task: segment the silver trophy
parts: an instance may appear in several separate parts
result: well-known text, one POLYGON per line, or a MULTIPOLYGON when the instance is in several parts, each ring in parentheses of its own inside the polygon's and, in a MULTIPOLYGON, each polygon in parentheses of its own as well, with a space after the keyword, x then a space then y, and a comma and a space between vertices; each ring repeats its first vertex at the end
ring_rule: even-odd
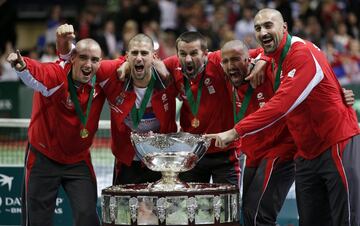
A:
POLYGON ((131 133, 131 139, 136 151, 136 154, 148 168, 154 171, 158 171, 162 173, 162 178, 157 182, 149 184, 149 189, 162 191, 179 190, 189 188, 188 184, 179 180, 178 175, 179 173, 192 169, 205 153, 211 142, 211 140, 202 136, 183 132, 166 134, 150 133, 141 134, 137 133, 131 133))

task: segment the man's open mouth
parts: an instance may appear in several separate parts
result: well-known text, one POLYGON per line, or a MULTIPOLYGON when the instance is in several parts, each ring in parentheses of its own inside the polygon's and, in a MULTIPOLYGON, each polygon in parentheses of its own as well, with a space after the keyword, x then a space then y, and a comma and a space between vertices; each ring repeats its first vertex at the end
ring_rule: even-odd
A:
POLYGON ((144 68, 144 65, 135 65, 135 71, 138 72, 143 72, 144 68))
POLYGON ((83 75, 88 76, 90 76, 91 72, 91 70, 84 69, 80 70, 82 71, 83 75))
POLYGON ((272 44, 273 38, 268 36, 263 38, 262 38, 261 42, 263 43, 263 46, 270 46, 272 44))
POLYGON ((186 72, 190 74, 192 74, 194 70, 194 67, 191 65, 187 65, 186 68, 186 72))

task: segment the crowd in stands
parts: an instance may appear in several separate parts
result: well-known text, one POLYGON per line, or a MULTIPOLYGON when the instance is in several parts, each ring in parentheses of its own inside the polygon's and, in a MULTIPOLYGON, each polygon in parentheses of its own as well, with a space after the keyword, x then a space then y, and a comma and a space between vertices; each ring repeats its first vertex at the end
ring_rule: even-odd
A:
MULTIPOLYGON (((47 28, 34 47, 29 53, 43 61, 52 61, 57 58, 54 50, 55 30, 57 26, 65 22, 74 24, 78 39, 89 37, 96 39, 101 45, 105 58, 112 59, 124 53, 128 40, 140 31, 152 37, 158 50, 158 56, 163 59, 176 53, 175 46, 176 37, 184 31, 197 30, 207 36, 210 50, 217 50, 226 42, 233 39, 241 39, 251 48, 256 48, 257 44, 254 37, 253 18, 257 10, 266 7, 276 8, 281 12, 288 24, 290 33, 313 42, 325 52, 342 84, 360 83, 360 0, 354 0, 254 0, 110 0, 104 1, 85 0, 74 3, 78 14, 73 18, 67 18, 63 15, 61 1, 56 5, 49 6, 49 15, 46 21, 47 28)), ((2 55, 7 53, 6 48, 16 48, 16 34, 11 32, 15 30, 16 13, 11 11, 9 0, 0 0, 0 29, 9 31, 7 38, 2 33, 0 42, 2 55)), ((0 80, 6 70, 2 65, 0 80)))

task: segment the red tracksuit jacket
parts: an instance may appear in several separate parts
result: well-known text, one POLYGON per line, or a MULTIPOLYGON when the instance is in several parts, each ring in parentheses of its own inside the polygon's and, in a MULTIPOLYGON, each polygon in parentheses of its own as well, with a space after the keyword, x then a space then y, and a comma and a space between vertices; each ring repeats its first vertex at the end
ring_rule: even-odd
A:
MULTIPOLYGON (((253 135, 247 136, 242 139, 241 142, 237 142, 239 152, 243 152, 247 156, 246 161, 246 166, 251 167, 257 167, 263 158, 279 158, 281 162, 292 160, 297 149, 297 148, 286 125, 285 120, 280 120, 272 126, 253 135)), ((266 70, 266 74, 264 83, 254 89, 248 106, 245 112, 244 117, 256 111, 264 106, 271 98, 274 94, 273 80, 272 76, 271 65, 268 63, 266 70)), ((233 99, 234 91, 237 92, 236 105, 237 112, 239 112, 249 85, 248 82, 235 89, 229 80, 228 82, 228 90, 232 103, 233 99)), ((259 54, 263 54, 263 49, 257 49, 255 50, 250 50, 249 53, 250 57, 254 58, 259 57, 259 54)), ((220 51, 217 51, 216 54, 220 55, 220 51)))
MULTIPOLYGON (((175 55, 164 60, 165 65, 169 71, 174 77, 176 87, 183 102, 180 115, 180 124, 183 131, 195 134, 214 133, 220 132, 232 128, 234 124, 233 117, 231 117, 232 113, 232 106, 227 93, 227 88, 220 62, 221 59, 214 53, 208 53, 208 61, 205 69, 201 74, 197 75, 195 79, 191 80, 190 86, 195 98, 197 95, 198 89, 198 85, 201 79, 202 73, 204 74, 202 93, 197 117, 200 121, 200 124, 198 128, 193 128, 190 121, 194 118, 184 90, 184 81, 180 63, 177 57, 175 55)), ((222 151, 222 149, 216 148, 213 142, 206 153, 209 153, 222 151)), ((233 143, 226 150, 234 147, 233 143)))
MULTIPOLYGON (((101 62, 101 65, 97 73, 99 78, 99 82, 102 86, 110 106, 111 112, 111 124, 112 146, 112 151, 118 162, 130 165, 135 155, 135 151, 131 143, 130 136, 131 130, 124 122, 124 120, 131 110, 136 101, 136 96, 130 79, 124 82, 117 80, 116 69, 124 62, 124 58, 119 60, 105 60, 101 62)), ((156 117, 160 123, 160 129, 159 133, 168 133, 177 131, 177 126, 175 120, 175 113, 176 109, 175 98, 177 93, 174 86, 166 87, 160 77, 157 77, 155 82, 154 89, 151 99, 152 108, 156 117)))
MULTIPOLYGON (((297 156, 300 156, 306 159, 313 159, 325 151, 334 144, 347 139, 355 135, 359 134, 359 129, 356 115, 353 109, 345 105, 342 95, 342 90, 333 71, 326 58, 316 46, 310 42, 301 39, 297 37, 292 37, 291 46, 282 64, 281 83, 279 88, 273 97, 265 106, 236 124, 235 128, 239 135, 243 137, 250 134, 256 133, 278 121, 285 118, 290 132, 292 135, 298 148, 297 156)), ((286 34, 285 34, 279 49, 272 56, 277 63, 286 41, 286 34)))
MULTIPOLYGON (((18 74, 24 82, 24 83, 35 90, 33 98, 32 114, 28 132, 29 140, 30 144, 47 157, 57 162, 67 164, 75 163, 89 158, 89 149, 91 145, 96 131, 98 127, 98 122, 105 98, 100 86, 96 83, 91 107, 86 127, 89 132, 89 136, 84 139, 80 137, 80 131, 83 127, 75 111, 74 105, 70 98, 68 87, 67 76, 71 68, 71 64, 67 62, 61 61, 54 63, 40 63, 31 59, 24 57, 28 69, 18 74)), ((77 94, 83 112, 85 112, 91 88, 91 84, 89 83, 78 89, 77 94)))

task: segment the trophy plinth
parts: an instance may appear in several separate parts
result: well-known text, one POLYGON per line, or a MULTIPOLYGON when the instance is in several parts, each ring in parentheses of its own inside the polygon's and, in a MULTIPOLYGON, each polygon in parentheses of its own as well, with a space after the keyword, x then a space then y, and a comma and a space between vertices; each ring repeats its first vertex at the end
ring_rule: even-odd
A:
POLYGON ((205 153, 210 144, 210 140, 198 135, 186 133, 160 134, 151 133, 145 134, 138 134, 132 133, 131 138, 137 155, 150 170, 162 172, 162 178, 158 181, 154 183, 115 185, 102 190, 101 208, 102 210, 102 226, 138 226, 142 225, 171 226, 239 226, 239 190, 235 185, 223 184, 197 183, 186 183, 179 180, 178 174, 192 169, 205 153))
POLYGON ((210 144, 210 140, 201 136, 182 132, 178 133, 165 134, 149 133, 142 134, 132 133, 131 138, 136 151, 136 154, 148 168, 154 171, 158 171, 162 173, 162 178, 157 182, 149 184, 149 189, 162 191, 179 190, 189 188, 188 184, 179 180, 178 175, 180 172, 184 172, 192 169, 205 153, 210 144))

